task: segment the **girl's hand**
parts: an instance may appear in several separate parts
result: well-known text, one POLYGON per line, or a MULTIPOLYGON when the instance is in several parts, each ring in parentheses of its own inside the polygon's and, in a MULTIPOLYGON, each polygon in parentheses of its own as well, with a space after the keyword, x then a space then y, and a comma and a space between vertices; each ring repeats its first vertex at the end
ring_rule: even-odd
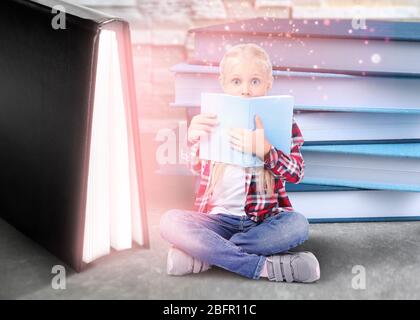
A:
POLYGON ((191 121, 190 125, 188 129, 188 140, 190 143, 194 143, 198 142, 201 137, 215 130, 215 128, 219 123, 215 114, 203 113, 204 114, 199 114, 193 117, 191 121))
POLYGON ((263 124, 259 116, 256 114, 255 120, 256 128, 255 130, 251 130, 239 128, 234 128, 230 130, 230 139, 231 147, 235 150, 245 153, 249 153, 257 156, 263 161, 265 156, 270 151, 271 145, 265 137, 263 124))

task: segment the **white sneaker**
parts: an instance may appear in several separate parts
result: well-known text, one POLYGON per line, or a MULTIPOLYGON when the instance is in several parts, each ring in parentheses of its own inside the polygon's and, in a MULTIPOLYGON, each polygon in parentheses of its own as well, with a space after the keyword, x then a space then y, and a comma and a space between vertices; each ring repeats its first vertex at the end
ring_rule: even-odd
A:
POLYGON ((316 281, 320 279, 320 271, 319 262, 311 252, 305 251, 303 252, 287 252, 283 254, 274 255, 267 257, 267 267, 268 279, 272 281, 301 282, 307 283, 316 281))
POLYGON ((192 273, 197 273, 207 271, 212 267, 209 264, 202 261, 187 254, 183 251, 175 247, 171 247, 168 252, 167 261, 167 275, 184 275, 192 273))

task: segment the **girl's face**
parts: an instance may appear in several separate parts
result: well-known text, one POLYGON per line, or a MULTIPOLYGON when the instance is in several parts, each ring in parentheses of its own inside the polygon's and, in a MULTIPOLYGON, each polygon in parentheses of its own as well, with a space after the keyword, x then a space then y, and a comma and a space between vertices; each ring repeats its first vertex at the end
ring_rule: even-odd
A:
POLYGON ((229 58, 226 62, 223 74, 219 78, 224 92, 231 95, 246 97, 254 97, 267 95, 268 91, 271 89, 272 83, 272 79, 271 74, 268 74, 267 69, 263 61, 259 59, 247 58, 243 56, 238 56, 240 57, 229 58))

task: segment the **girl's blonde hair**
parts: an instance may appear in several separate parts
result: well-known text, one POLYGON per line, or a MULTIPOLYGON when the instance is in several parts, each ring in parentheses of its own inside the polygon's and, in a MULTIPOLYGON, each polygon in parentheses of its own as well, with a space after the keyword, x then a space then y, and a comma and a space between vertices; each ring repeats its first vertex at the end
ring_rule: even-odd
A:
POLYGON ((272 73, 272 64, 270 60, 269 56, 265 50, 261 47, 255 44, 251 43, 244 44, 240 44, 230 47, 225 53, 219 65, 219 73, 222 78, 226 70, 226 66, 227 62, 230 58, 236 58, 240 56, 245 56, 255 58, 257 62, 261 63, 265 69, 270 80, 272 82, 273 78, 272 73))
MULTIPOLYGON (((251 43, 241 44, 233 46, 226 51, 219 65, 220 77, 223 77, 228 59, 243 56, 255 58, 266 68, 267 74, 271 82, 272 80, 272 65, 269 57, 266 51, 259 46, 251 43)), ((271 196, 273 195, 274 178, 270 171, 261 167, 256 168, 254 173, 256 177, 257 194, 263 194, 265 193, 271 196)), ((207 192, 209 193, 213 192, 215 184, 220 180, 226 168, 226 164, 218 162, 215 162, 210 178, 209 185, 207 192)))

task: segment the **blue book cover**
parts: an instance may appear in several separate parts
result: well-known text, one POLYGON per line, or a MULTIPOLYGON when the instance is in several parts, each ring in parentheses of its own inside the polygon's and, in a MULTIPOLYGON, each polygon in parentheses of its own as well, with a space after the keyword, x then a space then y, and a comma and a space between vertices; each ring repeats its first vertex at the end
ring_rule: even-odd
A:
MULTIPOLYGON (((287 95, 293 92, 295 111, 323 111, 327 112, 334 111, 341 112, 395 114, 400 114, 420 116, 420 94, 418 89, 420 85, 420 77, 394 77, 359 76, 335 73, 303 72, 273 70, 274 83, 270 93, 274 95, 287 95)), ((176 87, 174 107, 200 107, 201 93, 208 92, 222 93, 217 77, 219 73, 219 68, 215 66, 207 66, 182 63, 174 66, 170 69, 176 74, 176 87)))
POLYGON ((229 140, 229 129, 234 128, 241 128, 255 130, 255 116, 258 114, 263 123, 266 137, 272 145, 286 153, 290 153, 292 132, 292 123, 294 100, 292 96, 267 96, 246 98, 224 94, 208 93, 203 93, 201 97, 201 113, 212 113, 217 115, 219 123, 215 131, 206 138, 201 139, 200 146, 200 158, 203 159, 237 165, 244 167, 253 167, 262 166, 263 162, 257 157, 251 154, 242 153, 232 149, 229 140))
POLYGON ((370 27, 354 29, 349 34, 349 26, 352 26, 353 20, 345 19, 331 19, 328 24, 318 23, 319 19, 294 19, 292 24, 290 19, 278 18, 268 19, 261 17, 251 19, 196 28, 189 31, 198 35, 213 33, 231 34, 248 32, 253 35, 268 35, 276 32, 279 36, 308 37, 316 37, 324 39, 328 38, 351 39, 358 39, 409 41, 420 41, 420 23, 413 21, 393 21, 370 19, 365 23, 370 27))
POLYGON ((410 191, 420 192, 420 143, 399 143, 397 144, 363 144, 341 145, 303 146, 301 150, 305 161, 305 176, 302 182, 309 184, 331 185, 352 187, 368 189, 410 191))
POLYGON ((317 152, 338 153, 381 156, 386 157, 416 158, 420 158, 420 143, 395 143, 391 144, 362 144, 332 145, 309 146, 302 146, 302 152, 317 152))
POLYGON ((351 191, 366 190, 366 189, 354 187, 341 186, 329 185, 311 184, 307 183, 301 183, 297 184, 291 183, 285 183, 285 188, 287 192, 321 192, 342 191, 351 191))
POLYGON ((224 50, 209 50, 209 48, 222 48, 240 43, 254 43, 264 48, 269 55, 274 68, 312 71, 316 65, 317 71, 337 71, 341 73, 364 75, 368 74, 377 75, 401 75, 418 76, 420 72, 420 63, 418 57, 418 50, 420 46, 420 22, 381 21, 374 19, 364 19, 364 28, 352 27, 358 19, 330 19, 326 25, 317 19, 274 19, 256 18, 189 30, 194 34, 194 54, 190 61, 205 64, 217 64, 221 60, 224 50), (353 58, 347 57, 350 51, 353 58), (298 41, 302 45, 295 45, 298 41))

